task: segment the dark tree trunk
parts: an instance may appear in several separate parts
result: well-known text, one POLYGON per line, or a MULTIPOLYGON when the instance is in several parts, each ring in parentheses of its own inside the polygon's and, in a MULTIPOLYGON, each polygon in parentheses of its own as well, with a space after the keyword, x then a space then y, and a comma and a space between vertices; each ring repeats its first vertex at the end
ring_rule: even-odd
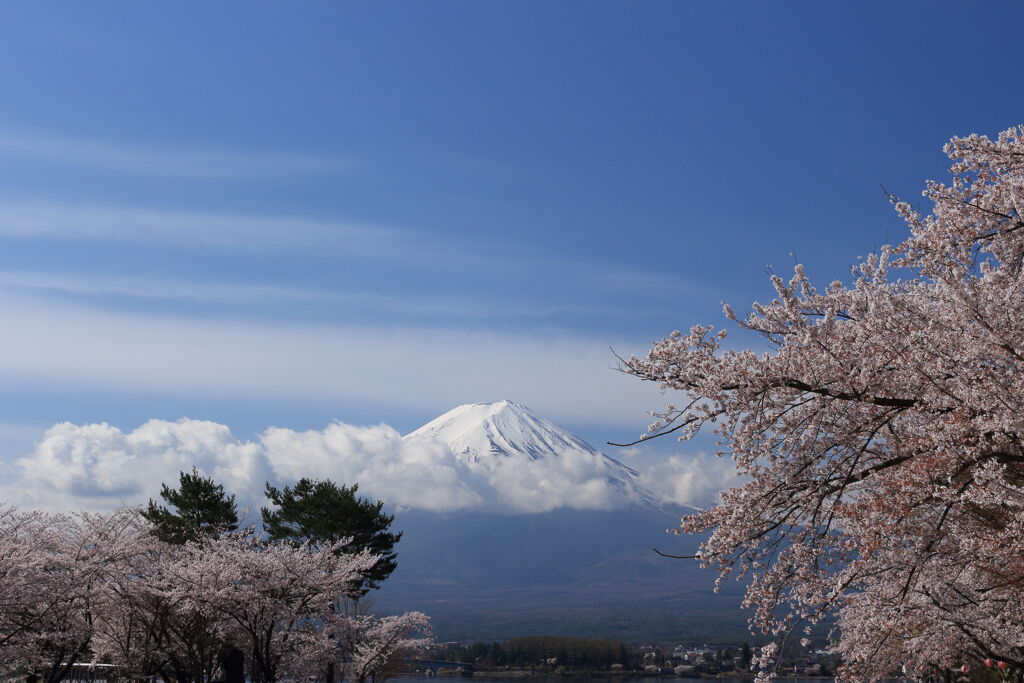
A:
POLYGON ((231 646, 222 656, 221 665, 224 671, 225 679, 225 683, 245 683, 244 668, 244 663, 245 657, 243 652, 236 647, 231 646))
POLYGON ((176 657, 172 663, 172 668, 174 672, 174 677, 175 683, 194 683, 191 678, 188 668, 178 659, 176 657))

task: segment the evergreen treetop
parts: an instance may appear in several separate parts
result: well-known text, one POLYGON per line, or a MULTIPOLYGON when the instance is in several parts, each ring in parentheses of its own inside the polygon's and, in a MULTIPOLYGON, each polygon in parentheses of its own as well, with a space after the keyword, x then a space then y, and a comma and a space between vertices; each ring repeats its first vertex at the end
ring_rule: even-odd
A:
POLYGON ((269 540, 295 542, 336 542, 344 538, 352 539, 347 547, 352 553, 367 550, 379 557, 377 565, 365 572, 355 592, 364 595, 369 589, 378 588, 397 566, 397 554, 392 550, 403 534, 387 531, 395 517, 382 512, 383 503, 357 497, 358 484, 340 486, 331 481, 302 478, 292 487, 277 488, 266 483, 266 496, 277 509, 261 508, 263 525, 269 540))
POLYGON ((178 544, 214 537, 238 529, 239 519, 234 495, 227 495, 222 485, 215 483, 213 479, 201 475, 194 466, 191 473, 180 472, 179 489, 172 489, 165 483, 161 484, 161 498, 172 510, 151 499, 141 515, 154 526, 153 533, 164 542, 178 544))

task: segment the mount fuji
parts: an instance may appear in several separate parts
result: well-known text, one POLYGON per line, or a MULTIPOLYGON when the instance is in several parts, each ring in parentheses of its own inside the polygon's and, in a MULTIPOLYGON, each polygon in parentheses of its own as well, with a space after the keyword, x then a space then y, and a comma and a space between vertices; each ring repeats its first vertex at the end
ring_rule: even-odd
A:
POLYGON ((460 405, 409 434, 407 438, 429 435, 439 438, 449 444, 456 456, 466 462, 481 463, 481 456, 524 457, 535 460, 570 449, 580 450, 596 455, 600 455, 586 442, 549 421, 536 415, 525 406, 506 400, 495 402, 460 405))
POLYGON ((695 561, 665 559, 652 551, 652 546, 673 554, 691 555, 700 539, 666 535, 690 509, 662 505, 638 482, 638 473, 525 407, 509 401, 460 405, 405 436, 405 440, 436 439, 454 454, 461 475, 486 500, 502 503, 440 514, 417 508, 398 510, 393 527, 405 533, 396 549, 399 567, 373 598, 381 611, 420 610, 430 614, 439 640, 496 640, 532 634, 608 637, 629 640, 744 638, 746 619, 739 607, 741 592, 735 582, 714 595, 714 571, 700 569, 695 561), (516 499, 536 494, 557 502, 538 513, 535 503, 515 509, 516 499))
POLYGON ((540 487, 540 492, 551 494, 553 500, 563 500, 578 508, 618 508, 636 505, 658 509, 655 497, 640 485, 637 471, 598 451, 580 438, 519 404, 506 400, 460 405, 405 436, 405 440, 432 438, 442 441, 465 467, 479 479, 485 480, 495 490, 499 500, 506 489, 525 481, 540 487), (554 489, 560 484, 578 490, 583 486, 591 500, 554 489))

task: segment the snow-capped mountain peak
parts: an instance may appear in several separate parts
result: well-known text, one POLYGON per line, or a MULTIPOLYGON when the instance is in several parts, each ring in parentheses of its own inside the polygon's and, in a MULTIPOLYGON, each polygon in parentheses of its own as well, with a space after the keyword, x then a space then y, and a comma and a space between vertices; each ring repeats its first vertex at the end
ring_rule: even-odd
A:
POLYGON ((524 406, 507 400, 492 403, 478 403, 461 405, 438 417, 410 434, 407 438, 429 435, 446 442, 457 457, 466 462, 478 463, 489 456, 506 457, 525 456, 533 460, 574 449, 600 454, 581 439, 534 413, 524 406))
POLYGON ((470 470, 484 475, 510 471, 527 472, 542 469, 549 458, 572 460, 573 465, 567 465, 567 471, 578 471, 590 481, 597 477, 628 502, 649 506, 654 505, 654 497, 639 484, 637 472, 592 447, 582 439, 519 404, 506 400, 461 405, 436 418, 408 435, 404 439, 435 438, 445 443, 456 457, 470 470))

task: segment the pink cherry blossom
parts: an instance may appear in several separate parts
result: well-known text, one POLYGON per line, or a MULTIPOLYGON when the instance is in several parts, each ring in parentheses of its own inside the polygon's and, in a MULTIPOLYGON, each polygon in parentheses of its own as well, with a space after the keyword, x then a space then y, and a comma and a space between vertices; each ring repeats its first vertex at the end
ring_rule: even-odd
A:
POLYGON ((707 534, 698 559, 723 575, 748 579, 745 605, 752 609, 752 627, 779 637, 837 614, 836 647, 845 659, 841 677, 874 680, 896 669, 911 655, 936 670, 955 670, 961 662, 997 658, 1015 673, 1024 670, 1024 263, 1024 126, 1006 131, 993 140, 979 135, 953 139, 945 148, 953 163, 951 183, 928 182, 924 194, 932 206, 928 216, 893 198, 911 233, 904 242, 869 255, 853 269, 851 281, 817 288, 800 265, 788 281, 772 275, 776 298, 740 319, 726 306, 725 316, 746 331, 758 334, 765 352, 726 347, 726 332, 701 324, 655 343, 646 357, 624 360, 622 370, 685 395, 686 400, 657 414, 646 438, 671 433, 685 440, 705 428, 717 435, 721 456, 732 458, 745 483, 722 493, 720 504, 682 519, 682 532, 707 534))
POLYGON ((9 674, 36 671, 48 683, 60 683, 75 663, 100 660, 117 666, 117 677, 154 677, 180 683, 209 683, 222 675, 219 666, 226 651, 237 650, 244 656, 247 677, 255 683, 274 683, 283 678, 321 677, 330 663, 344 663, 347 678, 383 680, 393 673, 402 656, 429 639, 429 620, 421 612, 383 618, 339 609, 360 575, 378 560, 367 552, 345 552, 345 542, 296 546, 264 542, 250 530, 178 546, 158 541, 137 510, 122 510, 109 514, 52 515, 0 507, 0 673, 9 674))

